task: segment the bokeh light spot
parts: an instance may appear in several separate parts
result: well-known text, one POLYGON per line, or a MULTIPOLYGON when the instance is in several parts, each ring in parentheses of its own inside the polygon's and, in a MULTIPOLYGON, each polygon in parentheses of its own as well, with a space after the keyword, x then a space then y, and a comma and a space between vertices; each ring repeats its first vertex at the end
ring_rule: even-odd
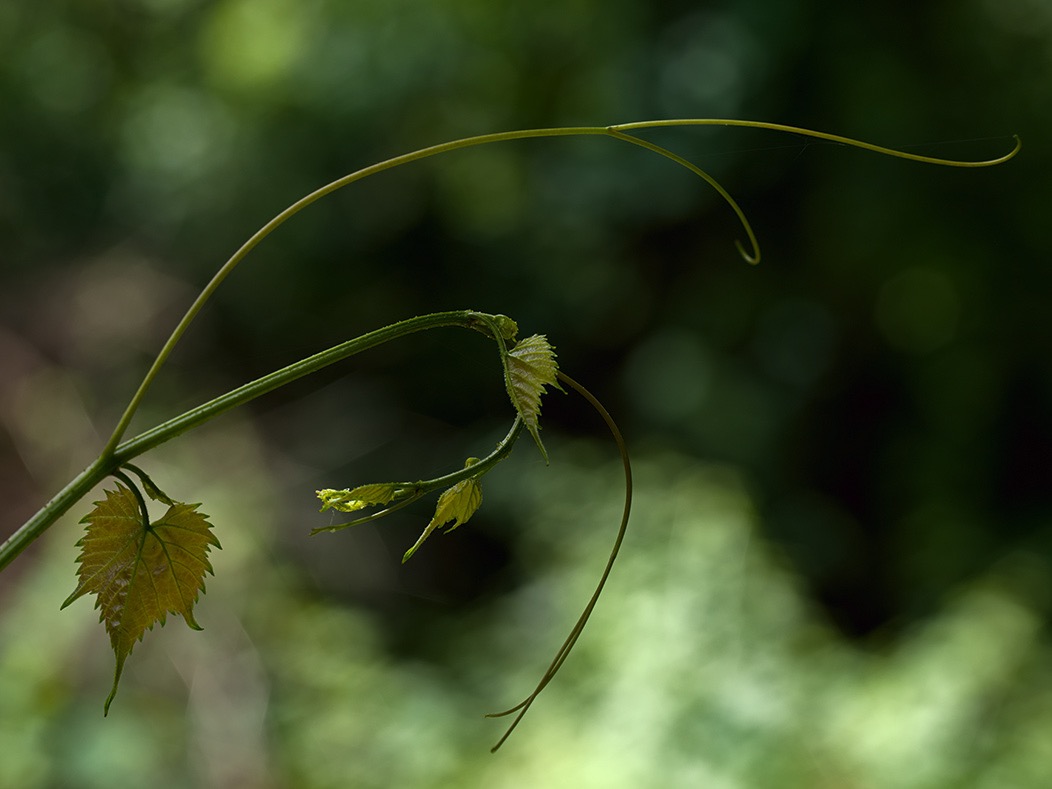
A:
POLYGON ((876 321, 888 342, 898 349, 915 354, 925 354, 936 350, 951 341, 956 333, 961 307, 958 295, 949 279, 939 272, 924 268, 912 268, 892 278, 878 292, 876 307, 876 321))
POLYGON ((731 17, 700 14, 692 19, 679 21, 669 37, 669 54, 665 61, 661 81, 662 100, 670 113, 675 114, 684 106, 708 107, 715 114, 734 112, 741 104, 747 91, 750 73, 755 73, 759 57, 749 33, 731 17))
POLYGON ((755 352, 765 370, 775 379, 799 386, 805 386, 813 382, 828 366, 833 346, 835 325, 829 313, 818 304, 800 300, 787 300, 766 311, 758 326, 754 344, 755 352))
POLYGON ((523 175, 520 160, 513 149, 492 147, 472 152, 471 156, 443 161, 440 171, 440 181, 445 197, 445 210, 452 214, 456 225, 463 227, 471 233, 493 237, 509 231, 520 221, 523 203, 523 175))
POLYGON ((48 110, 61 113, 74 113, 91 107, 105 95, 111 84, 112 65, 104 47, 92 34, 70 27, 60 27, 49 30, 30 43, 22 63, 23 71, 37 101, 48 110))
POLYGON ((201 40, 202 58, 209 75, 221 86, 241 91, 268 88, 288 74, 304 52, 307 29, 301 5, 284 0, 229 0, 215 8, 209 24, 204 27, 201 40))
POLYGON ((223 155, 230 136, 230 122, 222 108, 199 91, 171 85, 156 85, 133 99, 133 108, 124 128, 125 152, 132 169, 149 178, 161 176, 184 182, 205 174, 223 155))
POLYGON ((705 350, 697 338, 690 334, 675 330, 665 330, 642 342, 632 353, 625 368, 626 386, 636 408, 642 413, 657 420, 674 422, 696 413, 707 397, 712 376, 711 363, 705 350))

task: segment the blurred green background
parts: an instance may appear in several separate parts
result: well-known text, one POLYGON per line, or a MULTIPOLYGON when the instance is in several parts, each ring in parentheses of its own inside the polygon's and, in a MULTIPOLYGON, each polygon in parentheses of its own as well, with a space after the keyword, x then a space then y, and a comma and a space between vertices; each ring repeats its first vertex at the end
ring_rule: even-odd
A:
POLYGON ((130 658, 110 717, 101 718, 114 658, 88 603, 57 611, 72 588, 80 506, 0 576, 0 787, 348 787, 1045 787, 1052 762, 1052 665, 1049 645, 1052 437, 1052 189, 1052 5, 1046 0, 860 4, 798 2, 375 2, 371 0, 5 0, 0 13, 0 537, 10 533, 95 456, 166 335, 212 271, 260 225, 298 197, 347 171, 450 138, 523 127, 614 123, 664 117, 739 117, 807 126, 944 158, 989 158, 1024 140, 1021 157, 993 170, 940 169, 766 132, 702 129, 648 133, 720 178, 755 224, 765 261, 753 269, 736 257, 736 218, 702 181, 650 153, 604 138, 525 141, 452 154, 366 180, 310 208, 268 239, 220 290, 164 370, 132 432, 324 347, 416 313, 469 307, 512 315, 526 333, 547 332, 564 368, 607 402, 634 449, 639 498, 620 562, 577 649, 502 752, 488 754, 503 725, 480 717, 526 695, 576 617, 600 572, 619 516, 621 469, 600 421, 577 398, 552 395, 544 403, 549 469, 526 444, 485 480, 483 508, 464 529, 433 537, 405 568, 398 561, 432 514, 425 503, 353 532, 306 538, 330 516, 317 514, 314 489, 444 473, 489 449, 511 420, 492 350, 482 338, 452 330, 403 340, 276 393, 140 459, 173 497, 202 502, 223 544, 191 634, 179 621, 150 633, 130 658))

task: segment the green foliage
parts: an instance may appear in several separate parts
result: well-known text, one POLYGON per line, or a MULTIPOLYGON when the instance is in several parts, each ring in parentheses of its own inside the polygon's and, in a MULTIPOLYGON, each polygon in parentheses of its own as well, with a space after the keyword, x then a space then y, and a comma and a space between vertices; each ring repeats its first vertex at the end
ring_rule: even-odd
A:
POLYGON ((452 520, 457 521, 452 528, 468 520, 481 503, 481 489, 479 480, 510 453, 521 432, 524 423, 521 417, 517 417, 507 435, 486 458, 469 458, 461 470, 433 479, 410 482, 373 483, 345 489, 323 489, 315 492, 322 503, 321 511, 332 510, 346 512, 357 512, 373 506, 384 506, 384 508, 347 522, 316 528, 310 533, 332 532, 374 521, 411 504, 430 492, 446 488, 439 500, 435 516, 418 542, 406 554, 403 561, 407 560, 434 529, 452 520), (472 482, 477 489, 477 498, 472 489, 472 482))
POLYGON ((344 512, 354 512, 371 506, 388 504, 396 497, 397 486, 391 483, 361 485, 353 489, 336 490, 332 489, 325 489, 317 491, 317 496, 323 502, 322 511, 331 509, 344 512))
POLYGON ((106 500, 95 502, 95 509, 81 521, 87 524, 86 533, 79 541, 79 584, 63 604, 63 608, 89 592, 97 596, 96 602, 116 656, 116 664, 113 687, 105 703, 106 714, 115 695, 125 661, 135 645, 156 622, 164 624, 168 613, 180 614, 191 629, 201 630, 193 616, 193 607, 204 588, 204 575, 213 571, 207 557, 211 546, 220 547, 206 516, 197 511, 199 504, 174 503, 160 519, 150 523, 139 493, 118 483, 116 490, 106 492, 106 500))
MULTIPOLYGON (((533 335, 519 341, 509 351, 505 343, 517 335, 518 325, 506 315, 485 316, 484 323, 501 350, 507 392, 521 422, 530 433, 547 463, 548 456, 539 436, 541 401, 548 385, 563 391, 557 380, 558 368, 553 348, 544 335, 533 335)), ((450 481, 448 477, 413 483, 406 482, 372 483, 346 489, 323 489, 316 492, 324 511, 356 512, 375 506, 394 505, 349 522, 315 529, 314 533, 322 531, 335 531, 375 520, 405 506, 450 481)), ((403 554, 403 563, 411 558, 433 531, 452 521, 451 531, 469 520, 482 503, 481 477, 510 450, 518 433, 513 431, 487 459, 468 458, 463 470, 474 469, 475 473, 459 473, 438 499, 435 514, 417 541, 403 554)))
MULTIPOLYGON (((482 504, 482 492, 480 478, 470 477, 457 483, 442 493, 437 502, 435 514, 415 544, 406 551, 402 559, 403 563, 411 557, 433 531, 451 521, 454 523, 447 529, 447 533, 455 529, 460 525, 467 522, 482 504)), ((468 458, 464 468, 470 468, 479 462, 479 458, 468 458)))
POLYGON ((1020 148, 998 158, 976 162, 960 162, 901 152, 831 134, 778 124, 736 120, 682 119, 603 126, 530 129, 469 137, 414 151, 347 174, 306 195, 266 223, 223 265, 186 312, 158 354, 97 459, 0 547, 0 570, 103 479, 111 475, 123 481, 84 520, 88 529, 79 543, 79 585, 62 606, 93 592, 116 656, 114 683, 104 709, 113 700, 126 658, 144 634, 169 613, 180 613, 191 628, 198 629, 192 609, 205 584, 210 546, 220 547, 205 516, 189 505, 171 500, 144 472, 127 462, 153 447, 261 395, 358 352, 418 331, 452 325, 481 331, 498 344, 506 389, 517 416, 510 433, 487 458, 469 458, 462 470, 429 481, 368 484, 349 489, 317 491, 325 510, 355 512, 379 505, 385 508, 353 521, 313 531, 332 531, 373 520, 413 502, 430 491, 445 488, 438 500, 434 516, 401 561, 408 560, 433 531, 452 522, 449 531, 468 521, 482 504, 481 478, 508 454, 525 426, 547 463, 548 456, 540 436, 541 399, 549 385, 561 391, 560 379, 582 394, 606 420, 622 454, 625 476, 625 504, 615 543, 592 597, 535 689, 523 702, 497 715, 516 714, 508 734, 562 665, 577 641, 603 589, 623 539, 631 508, 632 482, 627 450, 616 425, 598 401, 582 386, 560 372, 553 347, 544 335, 532 335, 508 347, 518 334, 518 326, 511 318, 466 310, 417 316, 353 339, 249 383, 126 441, 123 437, 148 389, 185 331, 221 283, 262 240, 296 213, 335 191, 371 175, 445 152, 521 139, 566 136, 604 136, 637 145, 678 164, 708 182, 738 216, 753 250, 738 246, 747 261, 759 262, 759 246, 744 213, 727 191, 708 174, 676 153, 627 132, 674 126, 732 126, 784 132, 852 146, 905 159, 959 167, 984 167, 1009 160, 1020 148), (147 496, 170 506, 164 517, 152 524, 142 493, 121 468, 138 476, 147 496))
POLYGON ((515 408, 524 421, 539 450, 547 463, 549 459, 539 435, 540 401, 547 385, 563 391, 556 379, 558 369, 553 348, 544 335, 533 335, 518 342, 505 356, 506 384, 509 396, 515 408))

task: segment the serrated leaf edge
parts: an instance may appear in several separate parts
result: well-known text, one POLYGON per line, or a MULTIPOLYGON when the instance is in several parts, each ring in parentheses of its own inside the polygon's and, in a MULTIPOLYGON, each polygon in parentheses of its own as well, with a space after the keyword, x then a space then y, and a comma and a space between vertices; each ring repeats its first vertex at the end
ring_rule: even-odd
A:
POLYGON ((550 462, 547 453, 539 434, 539 420, 541 409, 541 400, 547 385, 563 391, 557 380, 558 366, 554 349, 545 336, 535 334, 521 340, 507 352, 505 359, 506 384, 509 397, 535 442, 545 462, 550 462))
POLYGON ((106 498, 94 502, 94 509, 79 522, 89 524, 85 532, 76 544, 82 550, 75 560, 80 567, 77 587, 60 607, 64 608, 85 594, 92 593, 96 596, 94 608, 100 610, 99 622, 104 622, 116 659, 113 685, 104 703, 104 715, 108 715, 109 708, 116 694, 125 663, 137 643, 142 642, 147 630, 153 631, 155 624, 165 625, 169 613, 180 614, 190 629, 201 630, 193 615, 193 609, 205 590, 204 575, 215 575, 208 554, 210 547, 221 548, 206 514, 197 511, 201 503, 174 502, 158 520, 151 523, 143 520, 139 498, 133 490, 117 481, 115 490, 105 490, 106 498), (152 535, 158 542, 170 568, 177 564, 170 554, 170 546, 174 545, 185 551, 185 547, 158 534, 157 529, 176 530, 188 528, 173 520, 191 514, 200 518, 206 529, 193 532, 205 541, 201 557, 190 555, 205 568, 191 590, 186 589, 177 573, 172 573, 179 601, 185 601, 185 611, 168 606, 153 614, 154 618, 127 645, 127 650, 122 653, 119 631, 112 629, 99 592, 107 590, 106 580, 99 581, 99 576, 112 565, 128 546, 135 542, 135 554, 129 578, 122 588, 129 589, 133 587, 143 566, 143 553, 146 541, 152 535), (82 574, 87 553, 83 547, 92 526, 98 523, 100 517, 130 518, 130 515, 96 515, 97 511, 108 504, 119 506, 116 502, 121 501, 126 504, 130 498, 134 498, 141 531, 133 532, 118 551, 98 570, 86 578, 82 574))

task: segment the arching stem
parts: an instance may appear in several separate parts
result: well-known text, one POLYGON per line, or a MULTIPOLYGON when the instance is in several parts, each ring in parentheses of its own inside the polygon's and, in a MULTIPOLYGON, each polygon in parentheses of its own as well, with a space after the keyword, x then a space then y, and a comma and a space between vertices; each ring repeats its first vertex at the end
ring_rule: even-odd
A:
POLYGON ((800 135, 851 146, 899 158, 938 165, 960 167, 985 167, 1002 163, 1014 157, 1022 147, 1018 136, 1013 151, 995 159, 975 161, 956 161, 907 153, 842 136, 782 124, 732 119, 673 119, 637 122, 607 126, 562 127, 520 130, 473 136, 428 147, 386 160, 343 176, 301 198, 276 215, 251 236, 221 267, 197 297, 164 344, 122 415, 101 454, 105 458, 115 452, 147 391, 167 359, 194 319, 225 279, 258 244, 286 221, 313 203, 350 184, 381 172, 444 153, 492 143, 563 136, 608 136, 650 149, 686 167, 710 183, 735 211, 749 235, 753 250, 750 255, 738 244, 739 251, 749 262, 757 262, 759 257, 756 240, 739 206, 714 179, 687 161, 670 152, 625 132, 657 128, 693 126, 724 126, 763 129, 800 135))
POLYGON ((617 425, 609 413, 596 397, 581 384, 559 370, 557 378, 582 395, 602 417, 612 434, 620 452, 625 478, 625 497, 622 518, 604 569, 592 595, 581 614, 535 688, 521 703, 501 712, 489 714, 485 717, 500 717, 518 713, 508 728, 490 751, 494 752, 501 747, 518 725, 532 704, 560 669, 579 638, 605 586, 624 539, 630 515, 633 493, 632 470, 627 446, 617 425))

